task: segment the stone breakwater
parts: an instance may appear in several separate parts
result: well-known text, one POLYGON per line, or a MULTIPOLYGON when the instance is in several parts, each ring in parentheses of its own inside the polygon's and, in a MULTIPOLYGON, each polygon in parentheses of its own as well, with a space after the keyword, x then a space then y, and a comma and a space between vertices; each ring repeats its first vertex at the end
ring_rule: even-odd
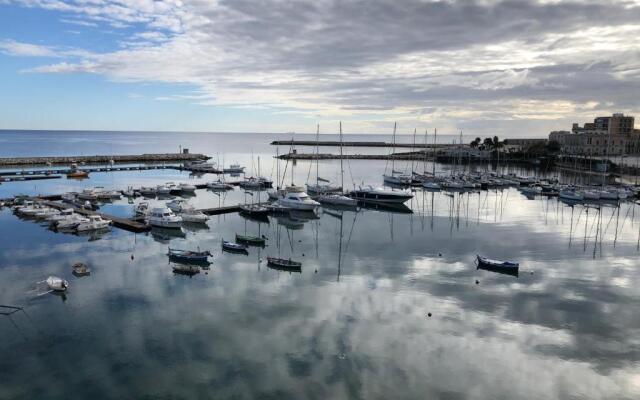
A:
POLYGON ((112 161, 115 163, 143 163, 147 162, 152 163, 193 161, 210 159, 210 157, 202 154, 180 153, 160 153, 157 154, 118 155, 69 156, 55 157, 52 156, 36 157, 20 157, 0 158, 0 166, 26 166, 63 164, 68 165, 74 163, 97 164, 107 164, 112 161))

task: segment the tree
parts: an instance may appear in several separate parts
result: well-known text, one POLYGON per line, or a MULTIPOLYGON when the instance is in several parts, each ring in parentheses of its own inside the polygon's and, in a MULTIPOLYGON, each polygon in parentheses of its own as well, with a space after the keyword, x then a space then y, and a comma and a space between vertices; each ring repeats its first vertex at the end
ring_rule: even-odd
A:
POLYGON ((494 136, 492 141, 492 145, 496 148, 500 147, 500 142, 498 136, 494 136))
POLYGON ((492 148, 493 146, 493 140, 491 138, 487 137, 486 139, 485 137, 483 144, 485 148, 492 148))
POLYGON ((555 141, 549 141, 546 146, 546 150, 551 153, 557 153, 561 151, 561 145, 559 142, 555 141))
POLYGON ((478 137, 477 137, 472 141, 470 142, 470 146, 471 148, 475 148, 479 146, 481 142, 481 139, 478 137))

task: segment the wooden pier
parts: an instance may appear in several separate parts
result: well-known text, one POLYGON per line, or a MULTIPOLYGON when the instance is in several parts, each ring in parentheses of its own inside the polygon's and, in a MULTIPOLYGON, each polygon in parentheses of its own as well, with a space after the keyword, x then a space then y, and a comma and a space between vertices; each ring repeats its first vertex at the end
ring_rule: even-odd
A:
POLYGON ((58 179, 62 178, 62 175, 27 175, 18 174, 14 175, 3 175, 5 176, 0 175, 0 182, 9 182, 24 181, 43 180, 58 179))

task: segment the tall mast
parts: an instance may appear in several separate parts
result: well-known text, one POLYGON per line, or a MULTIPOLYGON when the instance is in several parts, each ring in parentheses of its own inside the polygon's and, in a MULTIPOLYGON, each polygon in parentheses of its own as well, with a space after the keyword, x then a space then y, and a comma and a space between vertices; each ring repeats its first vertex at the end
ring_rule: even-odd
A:
POLYGON ((344 193, 344 181, 343 177, 344 173, 343 168, 343 145, 342 128, 341 121, 339 122, 340 144, 340 161, 341 181, 341 193, 344 193))
POLYGON ((424 147, 424 151, 423 170, 423 174, 426 175, 427 156, 427 145, 428 135, 428 131, 429 130, 425 129, 424 147))
POLYGON ((316 141, 316 189, 319 189, 319 124, 317 124, 316 141))
MULTIPOLYGON (((417 131, 415 127, 414 129, 413 140, 412 149, 412 153, 415 152, 416 138, 416 133, 417 131)), ((413 177, 414 169, 414 159, 412 157, 411 165, 411 169, 412 175, 413 177)))
POLYGON ((395 165, 394 161, 395 161, 394 155, 395 151, 395 147, 396 129, 397 124, 398 123, 394 122, 394 126, 392 140, 392 152, 391 156, 392 162, 392 171, 391 175, 393 176, 395 172, 395 165))
POLYGON ((433 160, 432 165, 433 163, 432 170, 432 174, 435 179, 435 164, 437 156, 436 150, 437 134, 437 128, 435 128, 434 131, 434 149, 433 160))
POLYGON ((276 145, 276 193, 278 189, 279 191, 279 146, 276 145))

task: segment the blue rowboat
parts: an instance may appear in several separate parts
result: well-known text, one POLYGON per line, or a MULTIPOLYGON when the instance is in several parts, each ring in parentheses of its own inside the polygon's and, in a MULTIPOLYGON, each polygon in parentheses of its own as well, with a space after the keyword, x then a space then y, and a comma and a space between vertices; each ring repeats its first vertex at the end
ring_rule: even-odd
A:
POLYGON ((189 263, 209 264, 208 258, 212 254, 208 251, 193 251, 187 250, 173 249, 169 248, 168 253, 170 260, 178 262, 189 263))

